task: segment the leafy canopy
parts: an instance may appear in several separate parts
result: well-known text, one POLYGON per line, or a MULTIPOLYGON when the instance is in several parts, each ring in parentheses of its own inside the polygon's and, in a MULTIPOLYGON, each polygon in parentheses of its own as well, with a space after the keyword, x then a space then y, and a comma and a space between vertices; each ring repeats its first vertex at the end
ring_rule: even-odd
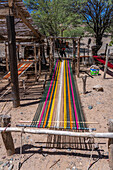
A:
POLYGON ((83 17, 83 19, 86 23, 90 29, 92 29, 95 35, 95 38, 98 39, 98 37, 102 37, 105 31, 109 28, 110 28, 111 25, 113 20, 113 1, 109 0, 87 0, 79 9, 81 10, 79 10, 83 17))
MULTIPOLYGON (((78 32, 75 31, 75 27, 76 28, 78 24, 81 24, 81 20, 78 13, 73 12, 73 9, 75 9, 75 5, 74 7, 75 3, 76 5, 77 8, 77 1, 75 2, 75 0, 24 0, 25 3, 27 7, 30 11, 33 18, 35 22, 35 24, 37 24, 40 30, 44 35, 49 36, 59 36, 63 31, 65 35, 74 36, 76 36, 77 33, 79 34, 79 30, 78 28, 78 32)), ((81 28, 80 33, 81 31, 83 32, 81 28)))

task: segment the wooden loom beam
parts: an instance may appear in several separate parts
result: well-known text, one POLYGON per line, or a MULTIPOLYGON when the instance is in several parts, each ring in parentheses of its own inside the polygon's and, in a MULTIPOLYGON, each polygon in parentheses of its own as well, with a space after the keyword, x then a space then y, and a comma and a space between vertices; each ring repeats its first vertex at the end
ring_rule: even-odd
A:
MULTIPOLYGON (((93 124, 100 124, 97 122, 88 122, 78 121, 78 123, 93 124)), ((19 121, 19 123, 30 123, 35 122, 33 123, 38 122, 40 121, 19 121)), ((66 122, 71 123, 75 123, 75 121, 66 121, 66 122)), ((65 121, 51 121, 54 122, 63 122, 65 121)), ((41 121, 44 122, 46 121, 41 121)), ((48 120, 48 122, 49 122, 49 121, 48 120)))
POLYGON ((25 133, 38 134, 47 134, 45 135, 49 134, 54 135, 69 136, 78 137, 82 137, 97 138, 106 138, 113 139, 113 132, 98 133, 92 132, 76 132, 57 130, 41 129, 32 129, 26 128, 22 129, 24 128, 15 127, 11 127, 5 128, 6 127, 2 128, 1 126, 0 131, 1 132, 3 132, 5 130, 7 132, 21 132, 25 133))

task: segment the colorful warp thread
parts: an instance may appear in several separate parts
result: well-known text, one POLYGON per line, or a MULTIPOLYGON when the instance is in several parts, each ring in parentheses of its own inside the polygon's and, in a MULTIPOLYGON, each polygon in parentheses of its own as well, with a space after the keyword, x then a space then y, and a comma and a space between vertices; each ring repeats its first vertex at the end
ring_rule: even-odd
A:
MULTIPOLYGON (((30 67, 32 67, 30 66, 34 63, 21 63, 23 64, 20 63, 17 65, 18 69, 18 76, 20 76, 30 67)), ((3 79, 7 79, 10 78, 11 74, 10 76, 10 71, 3 77, 3 79)), ((25 60, 23 61, 28 61, 26 60, 25 60)))
POLYGON ((85 122, 84 124, 85 120, 80 104, 80 102, 77 90, 73 76, 72 70, 71 67, 71 62, 68 60, 61 61, 57 60, 53 69, 52 73, 51 78, 48 82, 41 100, 34 117, 31 126, 41 128, 51 128, 78 129, 85 129, 86 127, 85 122))

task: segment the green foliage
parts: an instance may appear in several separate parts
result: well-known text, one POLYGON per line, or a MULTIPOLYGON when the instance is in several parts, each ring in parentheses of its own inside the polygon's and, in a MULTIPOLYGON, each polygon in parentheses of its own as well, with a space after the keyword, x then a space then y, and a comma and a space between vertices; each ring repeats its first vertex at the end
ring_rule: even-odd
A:
POLYGON ((84 19, 84 23, 85 21, 87 25, 89 30, 91 31, 92 30, 95 36, 96 40, 96 44, 99 45, 101 44, 101 42, 104 32, 108 30, 112 23, 113 17, 113 1, 109 0, 87 0, 87 1, 83 3, 79 10, 79 11, 82 15, 84 19))
POLYGON ((109 44, 109 46, 112 46, 113 44, 113 40, 111 40, 109 44))
POLYGON ((84 35, 84 27, 77 27, 74 29, 68 29, 64 31, 64 37, 79 37, 84 35))
POLYGON ((71 37, 76 36, 80 36, 84 35, 84 32, 88 32, 93 35, 95 36, 97 45, 101 45, 101 43, 102 37, 105 31, 111 31, 113 27, 111 27, 111 26, 113 19, 113 1, 111 0, 24 0, 25 3, 27 7, 30 11, 35 23, 38 27, 40 32, 45 35, 48 36, 67 36, 71 37))
POLYGON ((69 33, 67 34, 70 36, 72 35, 71 31, 74 32, 76 26, 81 23, 80 15, 76 13, 72 12, 74 11, 72 10, 76 8, 73 5, 75 1, 76 0, 24 0, 25 3, 27 7, 30 11, 35 23, 39 27, 39 31, 43 34, 47 36, 60 36, 64 31, 69 33), (69 29, 70 25, 72 28, 72 30, 69 29))

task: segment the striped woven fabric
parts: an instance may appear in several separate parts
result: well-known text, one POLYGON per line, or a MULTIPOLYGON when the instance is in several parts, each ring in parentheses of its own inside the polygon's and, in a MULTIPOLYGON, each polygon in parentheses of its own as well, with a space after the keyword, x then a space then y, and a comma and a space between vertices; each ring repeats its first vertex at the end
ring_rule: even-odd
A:
MULTIPOLYGON (((29 60, 24 60, 24 62, 27 61, 27 63, 20 63, 17 65, 18 69, 18 74, 19 78, 29 67, 31 67, 32 64, 34 64, 30 62, 29 64, 28 61, 29 60)), ((5 79, 9 79, 11 75, 10 76, 10 71, 2 78, 5 79)))
POLYGON ((34 117, 31 125, 32 127, 45 128, 54 128, 73 129, 84 129, 86 128, 84 116, 82 110, 80 106, 80 102, 78 96, 77 89, 75 85, 75 84, 71 67, 71 62, 68 60, 61 61, 57 60, 53 69, 50 81, 48 81, 45 91, 38 107, 34 117))

